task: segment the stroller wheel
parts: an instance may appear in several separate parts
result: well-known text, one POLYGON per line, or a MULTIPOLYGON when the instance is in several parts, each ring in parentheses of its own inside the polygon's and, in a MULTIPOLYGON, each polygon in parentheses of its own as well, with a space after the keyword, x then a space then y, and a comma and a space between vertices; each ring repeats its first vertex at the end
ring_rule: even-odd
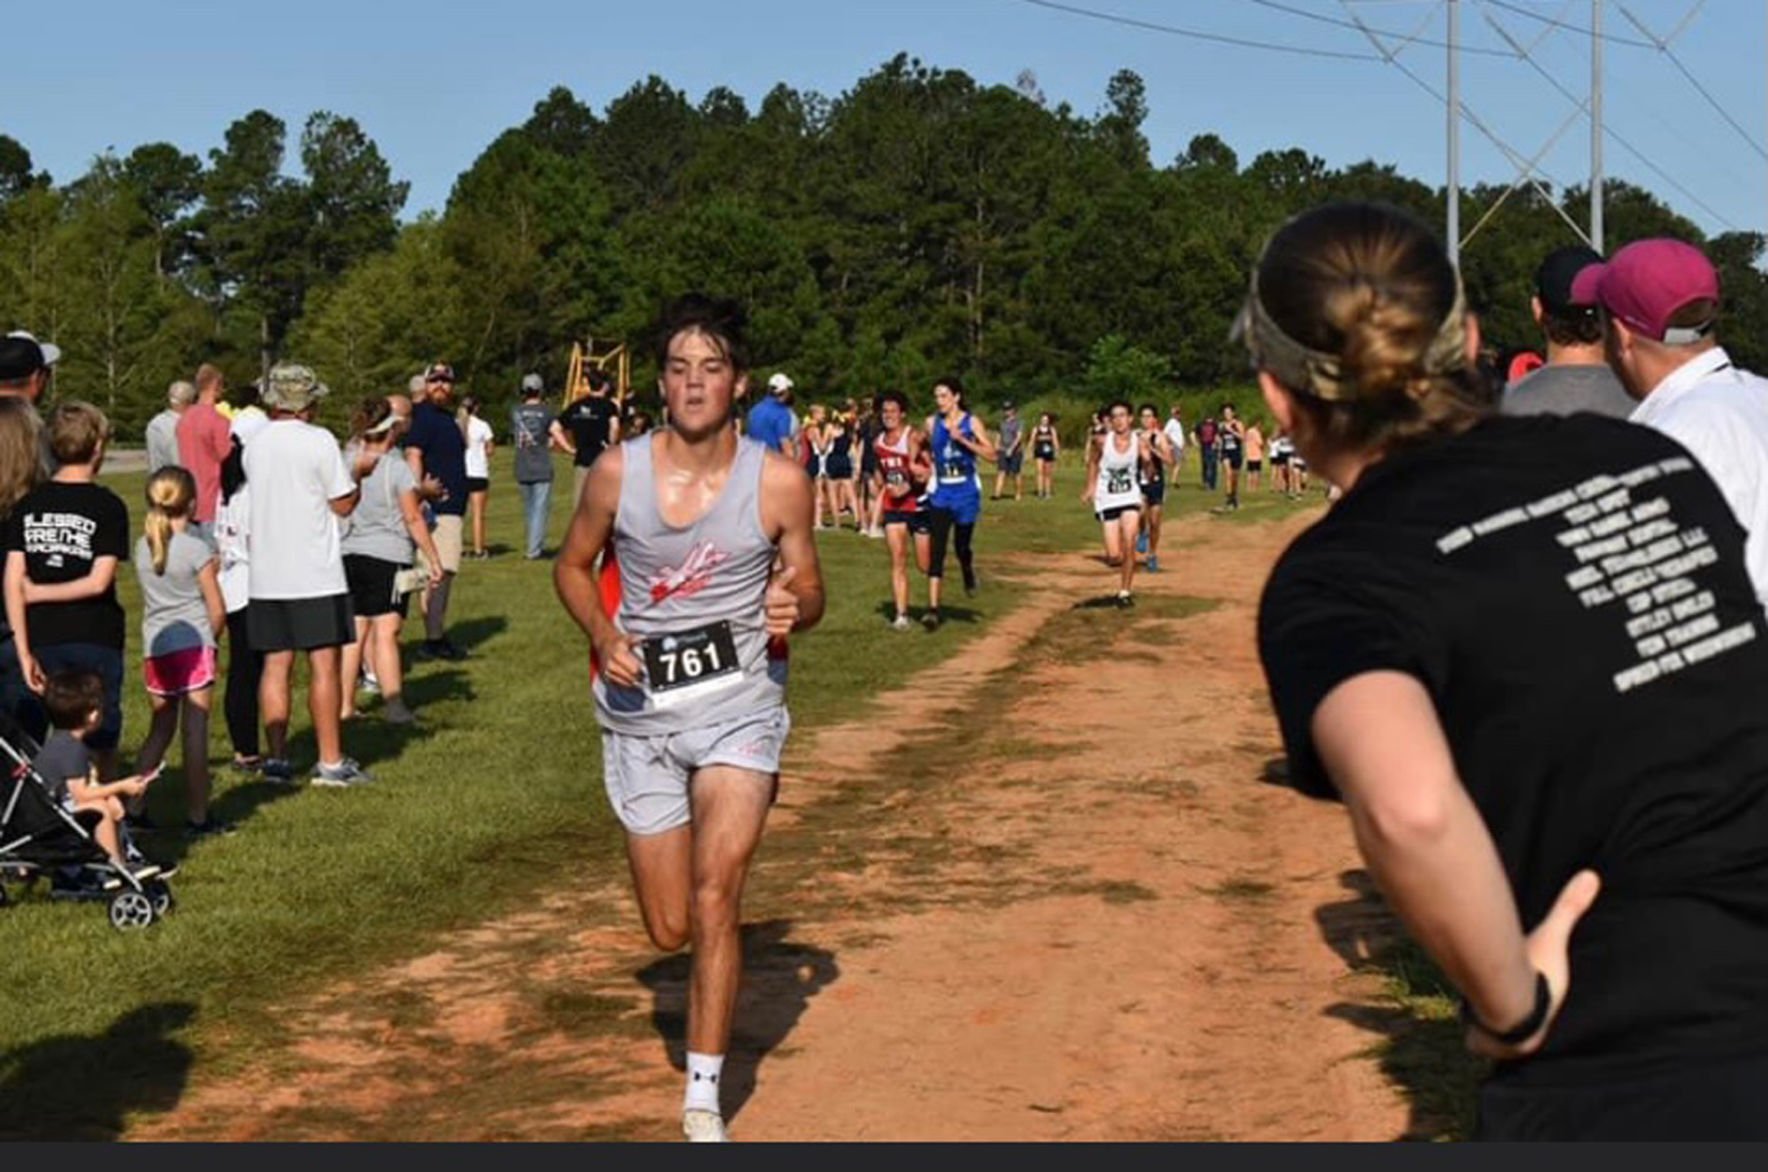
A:
POLYGON ((154 879, 145 884, 143 890, 151 902, 156 918, 162 918, 176 905, 170 886, 162 880, 154 879))
POLYGON ((109 918, 113 927, 120 931, 139 931, 151 926, 156 917, 154 902, 146 892, 126 888, 113 896, 109 902, 109 918))

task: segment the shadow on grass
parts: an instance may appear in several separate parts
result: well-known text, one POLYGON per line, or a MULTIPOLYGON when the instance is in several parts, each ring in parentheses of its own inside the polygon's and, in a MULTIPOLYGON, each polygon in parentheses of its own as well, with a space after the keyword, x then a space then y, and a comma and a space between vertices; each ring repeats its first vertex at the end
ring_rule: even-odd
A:
POLYGON ((1410 1108, 1410 1119, 1401 1140, 1467 1139, 1473 1131, 1478 1086, 1487 1066, 1465 1049, 1454 990, 1420 948, 1403 935, 1367 871, 1342 872, 1340 879, 1346 897, 1317 907, 1315 917, 1325 941, 1353 971, 1380 973, 1388 994, 1379 1005, 1343 1001, 1328 1008, 1326 1014, 1368 1031, 1379 1038, 1370 1050, 1386 1076, 1403 1091, 1410 1108))
POLYGON ((63 1035, 48 1038, 0 1055, 0 1141, 114 1141, 122 1134, 127 1118, 134 1112, 171 1110, 181 1100, 193 1060, 191 1049, 173 1037, 195 1018, 196 1007, 184 1001, 144 1005, 117 1019, 104 1033, 95 1037, 63 1035))
MULTIPOLYGON (((754 1092, 760 1062, 786 1040, 807 1008, 810 1000, 841 975, 833 952, 787 939, 795 925, 783 919, 743 926, 743 974, 728 1058, 723 1073, 722 1101, 727 1121, 735 1118, 754 1092)), ((653 992, 652 1022, 664 1044, 671 1065, 685 1072, 687 1000, 691 960, 686 953, 663 958, 638 971, 637 980, 653 992)))
MULTIPOLYGON (((503 616, 481 616, 476 618, 453 623, 447 629, 447 636, 458 648, 470 652, 505 632, 510 624, 503 616)), ((421 634, 422 621, 414 602, 413 611, 414 629, 421 634)))

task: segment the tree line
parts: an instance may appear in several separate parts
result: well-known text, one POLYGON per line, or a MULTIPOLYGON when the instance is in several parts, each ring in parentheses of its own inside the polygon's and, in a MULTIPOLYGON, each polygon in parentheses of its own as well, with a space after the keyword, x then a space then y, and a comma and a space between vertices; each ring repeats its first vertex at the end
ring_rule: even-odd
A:
MULTIPOLYGON (((777 85, 753 111, 739 94, 716 87, 697 103, 656 75, 637 83, 598 114, 562 86, 545 95, 526 122, 499 135, 456 181, 444 210, 399 223, 409 189, 354 119, 319 110, 300 129, 298 178, 284 175, 289 128, 262 109, 236 120, 205 160, 160 142, 98 157, 86 174, 64 184, 34 170, 27 147, 0 133, 0 325, 29 329, 65 348, 58 388, 100 403, 130 437, 159 409, 167 382, 210 360, 244 383, 273 355, 313 364, 342 400, 398 388, 425 360, 452 360, 464 384, 492 403, 512 397, 521 373, 536 369, 558 384, 572 339, 624 339, 636 345, 635 386, 653 385, 645 330, 665 300, 693 288, 740 298, 749 308, 757 359, 788 371, 811 396, 860 397, 891 386, 923 399, 933 378, 956 373, 988 397, 1098 393, 1121 377, 1182 390, 1245 384, 1245 357, 1225 341, 1259 245, 1287 215, 1330 198, 1380 198, 1442 223, 1444 192, 1374 160, 1336 169, 1299 148, 1261 153, 1245 164, 1220 136, 1200 133, 1171 161, 1151 158, 1144 83, 1133 71, 1117 72, 1091 115, 1045 100, 1031 75, 997 86, 899 54, 834 98, 777 85)), ((1469 298, 1495 345, 1537 344, 1527 305, 1538 259, 1574 238, 1559 213, 1584 223, 1589 193, 1575 187, 1553 195, 1482 184, 1463 191, 1463 224, 1494 215, 1462 254, 1469 298)), ((1768 283, 1758 269, 1765 237, 1736 231, 1710 239, 1649 191, 1614 179, 1605 188, 1609 244, 1666 233, 1703 243, 1720 267, 1727 291, 1726 341, 1742 364, 1768 369, 1768 283)))

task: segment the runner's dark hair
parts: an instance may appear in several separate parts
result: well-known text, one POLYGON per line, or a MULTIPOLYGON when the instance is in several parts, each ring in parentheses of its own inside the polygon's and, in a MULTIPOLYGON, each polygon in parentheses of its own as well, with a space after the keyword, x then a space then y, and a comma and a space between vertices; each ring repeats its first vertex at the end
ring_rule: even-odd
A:
POLYGON ((1128 400, 1119 398, 1111 401, 1106 405, 1100 416, 1101 420, 1108 417, 1120 407, 1134 416, 1134 408, 1128 400))
POLYGON ((670 342, 682 332, 698 332, 711 339, 739 375, 750 370, 750 356, 747 338, 747 314, 735 300, 715 298, 696 292, 684 295, 665 308, 657 328, 656 355, 660 368, 667 365, 670 342))
POLYGON ((895 403, 906 416, 909 410, 909 403, 907 397, 902 392, 894 390, 889 390, 879 393, 875 398, 875 402, 880 410, 884 403, 895 403))
POLYGON ((1143 412, 1153 413, 1158 419, 1159 411, 1155 404, 1150 403, 1143 403, 1137 410, 1138 415, 1143 412))
POLYGON ((950 376, 935 380, 934 387, 945 386, 952 392, 957 399, 961 408, 968 409, 967 395, 963 383, 958 377, 950 376))

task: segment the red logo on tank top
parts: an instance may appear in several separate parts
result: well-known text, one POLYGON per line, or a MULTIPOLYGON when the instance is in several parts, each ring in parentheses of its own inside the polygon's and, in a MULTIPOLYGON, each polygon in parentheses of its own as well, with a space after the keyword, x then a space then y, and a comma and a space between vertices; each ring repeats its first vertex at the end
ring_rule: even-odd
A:
POLYGON ((708 542, 702 542, 691 550, 680 569, 666 568, 652 577, 649 587, 651 604, 659 604, 670 598, 690 598, 710 584, 714 570, 728 560, 730 555, 708 542))

